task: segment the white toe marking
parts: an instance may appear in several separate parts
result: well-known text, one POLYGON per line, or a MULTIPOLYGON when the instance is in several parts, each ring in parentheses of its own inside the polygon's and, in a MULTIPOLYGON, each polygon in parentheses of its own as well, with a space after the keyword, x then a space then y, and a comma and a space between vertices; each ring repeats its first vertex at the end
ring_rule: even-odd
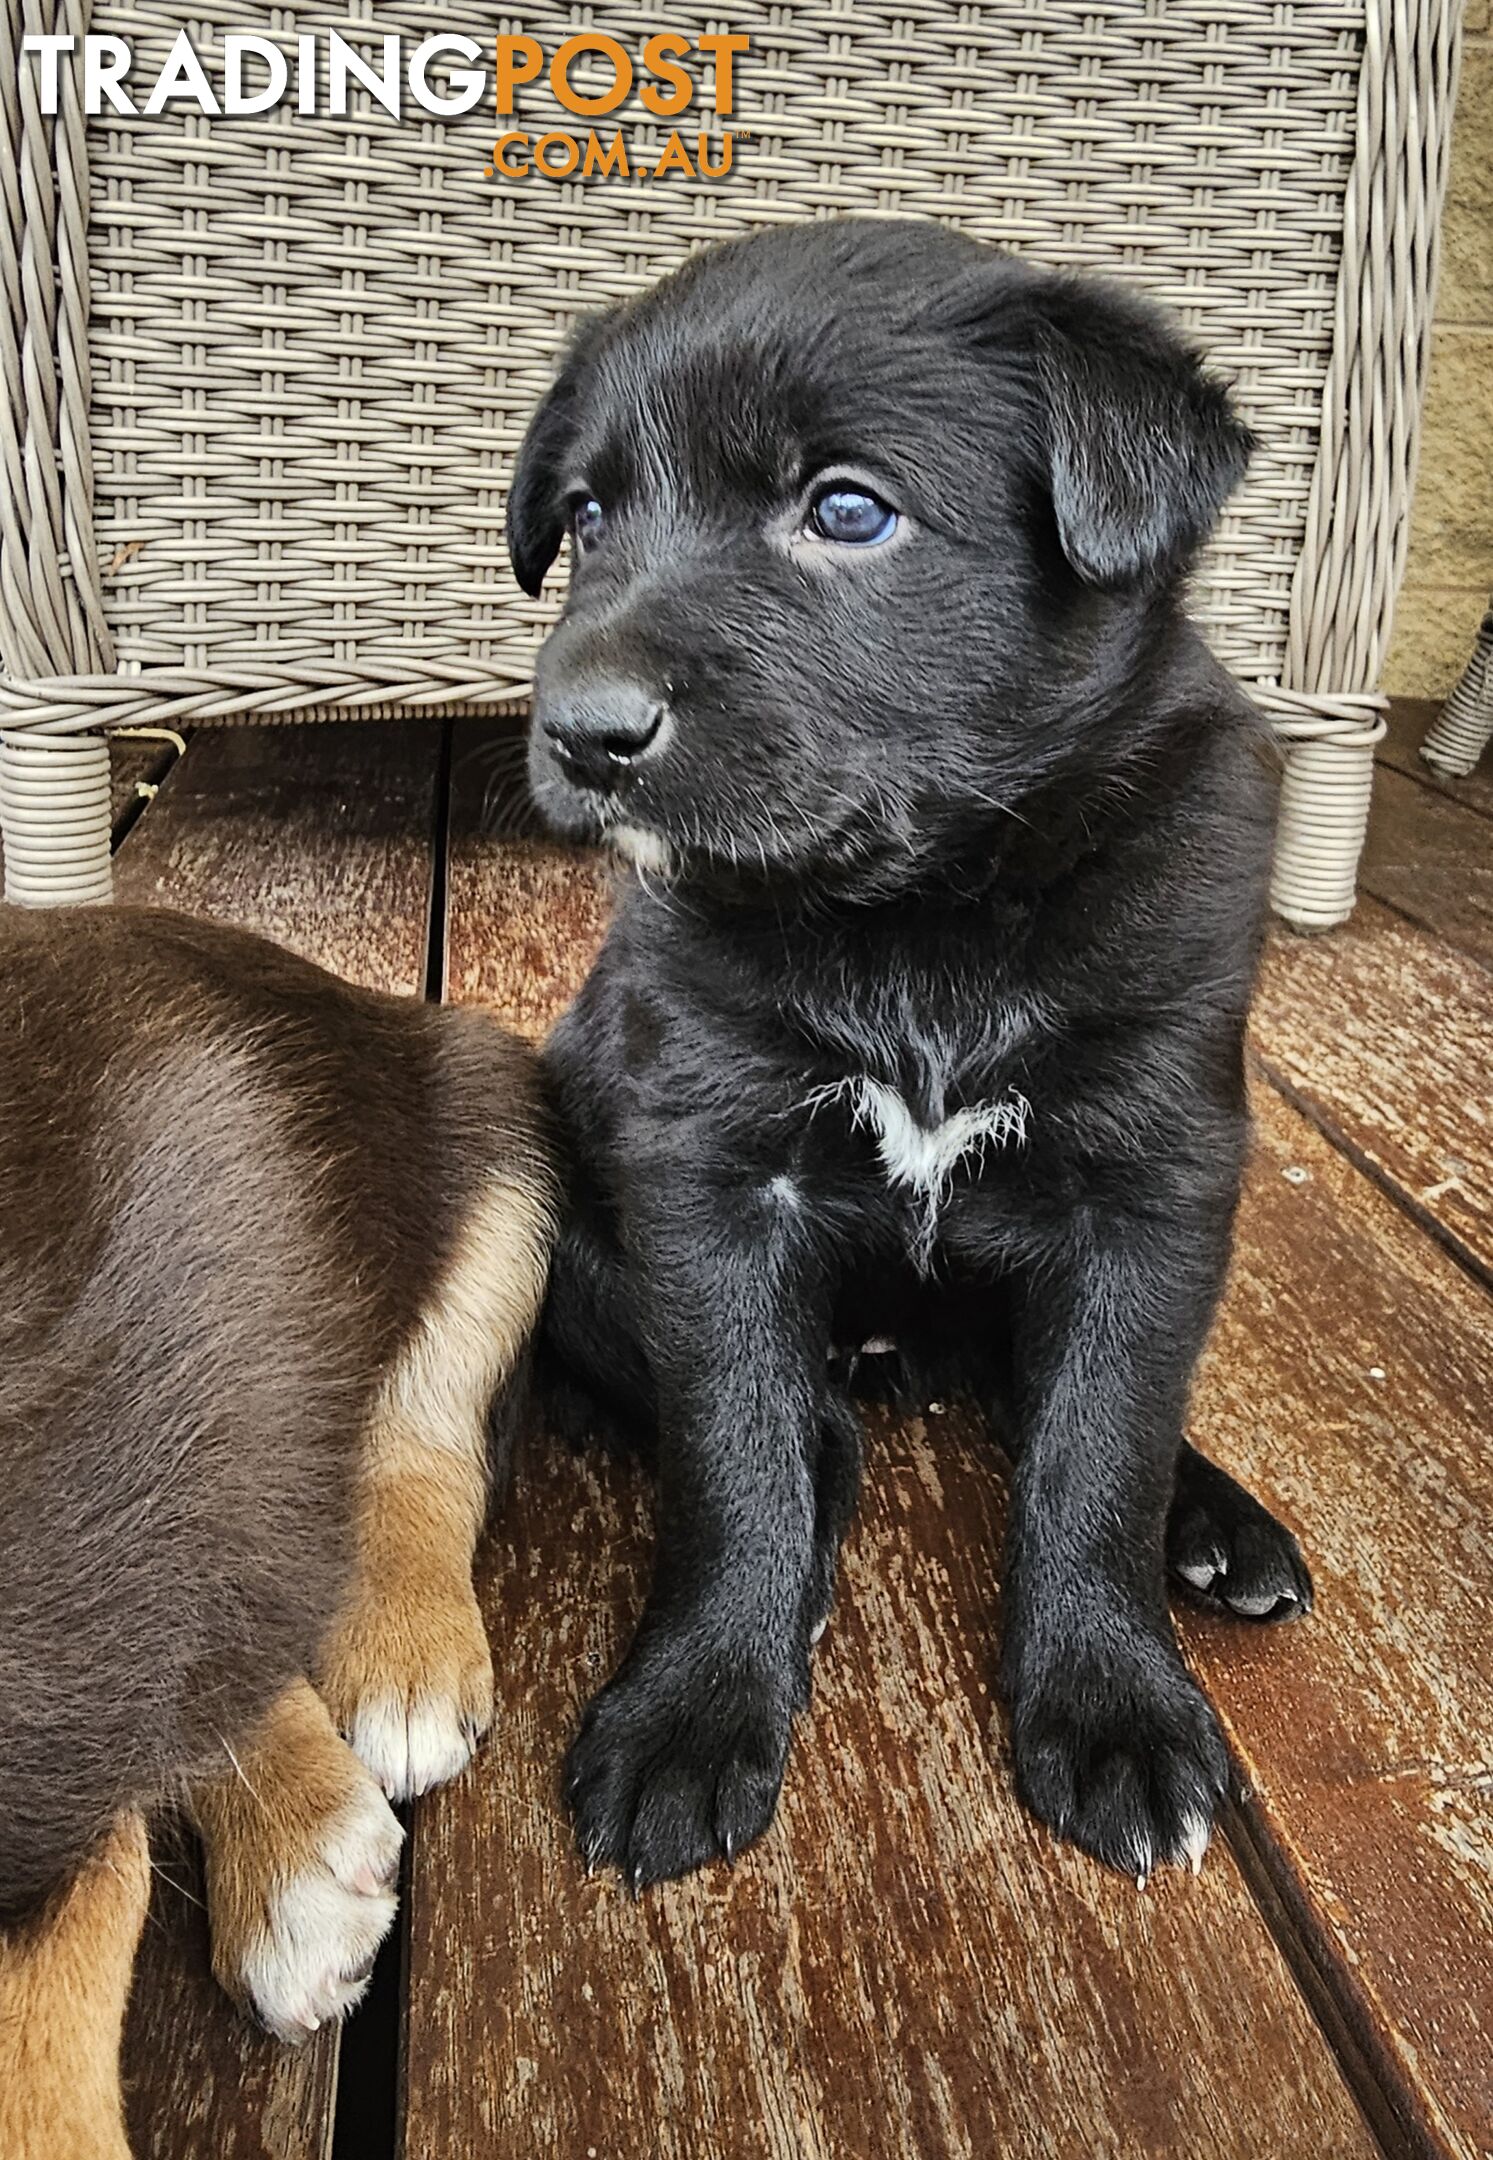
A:
POLYGON ((1178 1563, 1177 1571, 1182 1577, 1199 1589, 1206 1589, 1210 1587, 1219 1571, 1207 1563, 1178 1563))
POLYGON ((474 1755, 477 1736, 461 1716, 453 1699, 426 1698, 410 1703, 400 1697, 366 1698, 358 1707, 348 1733, 349 1744, 392 1800, 412 1799, 457 1776, 474 1755))
POLYGON ((1181 1853, 1194 1876, 1199 1875, 1210 1839, 1211 1825, 1204 1816, 1191 1816, 1184 1821, 1180 1844, 1181 1853))
POLYGON ((382 1795, 370 1783, 361 1786, 350 1804, 326 1828, 318 1861, 289 1880, 274 1885, 266 1901, 266 1926, 242 1961, 241 1982, 259 2018, 279 2039, 300 2043, 325 2022, 342 2017, 361 1997, 367 1985, 366 1970, 394 1920, 397 1903, 394 1887, 403 1832, 382 1795))

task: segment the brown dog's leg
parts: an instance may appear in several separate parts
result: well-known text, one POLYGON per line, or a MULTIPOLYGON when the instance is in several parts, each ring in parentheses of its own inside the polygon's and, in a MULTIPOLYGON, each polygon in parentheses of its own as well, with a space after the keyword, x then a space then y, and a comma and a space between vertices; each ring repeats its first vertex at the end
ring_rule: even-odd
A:
POLYGON ((391 1798, 407 1799, 455 1775, 464 1767, 492 1719, 492 1659, 472 1582, 473 1554, 488 1503, 487 1418, 494 1397, 513 1373, 542 1298, 551 1225, 547 1196, 523 1185, 491 1187, 472 1212, 454 1258, 388 1377, 366 1435, 360 1468, 357 1566, 353 1593, 319 1661, 318 1685, 334 1719, 391 1798))
POLYGON ((150 1870, 145 1826, 138 1813, 122 1815, 104 1844, 48 1909, 12 1938, 0 1937, 0 2152, 6 2160, 129 2160, 119 2081, 119 2048, 132 1971, 149 1898, 150 1870))
POLYGON ((257 1726, 230 1754, 223 1775, 194 1784, 190 1801, 204 1840, 214 1971, 224 1988, 278 2037, 296 2042, 352 2007, 363 1994, 375 1955, 396 1914, 395 1886, 403 1831, 374 1780, 339 1735, 310 1683, 296 1681, 257 1726))

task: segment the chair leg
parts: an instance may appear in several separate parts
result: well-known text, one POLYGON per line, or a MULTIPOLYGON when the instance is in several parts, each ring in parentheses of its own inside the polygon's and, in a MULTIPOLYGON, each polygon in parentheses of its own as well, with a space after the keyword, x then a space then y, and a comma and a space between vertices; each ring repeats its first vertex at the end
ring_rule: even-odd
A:
POLYGON ((1423 760, 1438 777, 1461 777, 1471 774, 1493 735, 1493 606, 1482 621, 1478 641, 1468 667, 1426 736, 1420 751, 1423 760))
POLYGON ((105 903, 112 897, 110 772, 107 739, 101 735, 47 736, 31 732, 0 732, 0 828, 5 854, 5 899, 15 903, 34 906, 105 903))
POLYGON ((1357 866, 1366 833, 1374 771, 1373 744, 1324 739, 1295 741, 1287 750, 1270 897, 1273 909, 1299 931, 1321 931, 1345 922, 1353 910, 1357 866))

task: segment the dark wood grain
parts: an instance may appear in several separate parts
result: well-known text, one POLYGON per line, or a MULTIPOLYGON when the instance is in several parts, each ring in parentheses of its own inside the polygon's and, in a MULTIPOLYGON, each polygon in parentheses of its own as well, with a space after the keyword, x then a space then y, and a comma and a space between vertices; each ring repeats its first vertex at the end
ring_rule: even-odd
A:
POLYGON ((483 1597, 502 1665, 500 1731, 474 1772, 418 1809, 411 1887, 405 2141, 407 2160, 486 2152, 625 2160, 933 2159, 946 2155, 1288 2154, 1308 2121, 1314 2154, 1368 2155, 1375 2147, 1225 1848, 1196 1881, 1172 1872, 1143 1895, 1042 1834, 1016 1805, 991 1688, 1001 1491, 993 1449, 954 1414, 874 1430, 867 1490, 777 1824, 749 1858, 633 1901, 615 1880, 584 1877, 556 1795, 557 1756, 586 1696, 616 1660, 641 1599, 647 1554, 643 1497, 626 1472, 532 1443, 483 1567, 483 1597))
POLYGON ((169 905, 253 928, 358 982, 412 990, 424 989, 440 730, 437 723, 370 722, 306 726, 209 728, 200 730, 115 862, 115 896, 121 904, 169 905))
POLYGON ((1377 753, 1377 761, 1421 783, 1438 796, 1493 817, 1493 747, 1487 753, 1471 775, 1450 779, 1437 778, 1419 756, 1420 746, 1440 711, 1439 704, 1428 700, 1394 700, 1387 716, 1388 732, 1377 753))
POLYGON ((1493 1282, 1493 977, 1474 961, 1374 900, 1364 898, 1350 921, 1329 937, 1304 939, 1279 930, 1270 938, 1255 1003, 1251 1039, 1267 1072, 1346 1151, 1395 1190, 1404 1203, 1486 1279, 1493 1282))
POLYGON ((1484 966, 1493 969, 1493 825, 1487 817, 1382 764, 1376 772, 1369 827, 1358 877, 1361 891, 1387 903, 1484 966))
POLYGON ((447 994, 460 1002, 485 1003, 528 1041, 538 1042, 578 989, 604 931, 616 873, 595 850, 563 848, 535 833, 521 784, 523 737, 490 722, 457 723, 452 766, 445 943, 447 994))
POLYGON ((173 742, 120 735, 110 737, 111 814, 116 834, 125 821, 132 819, 155 794, 180 754, 173 742))
MULTIPOLYGON (((1198 1883, 1169 1872, 1144 1895, 1049 1840, 1016 1805, 991 1689, 1002 1490, 994 1448, 953 1413, 876 1428, 866 1494, 778 1823, 749 1859, 631 1901, 611 1879, 586 1880, 556 1794, 558 1758, 583 1701, 615 1661, 642 1596, 647 1550, 645 1497, 630 1474, 531 1441, 484 1560, 482 1587, 499 1661, 500 1721, 494 1741, 468 1776, 417 1809, 412 1867, 405 2133, 406 2160, 484 2152, 647 2160, 901 2160, 949 2155, 1209 2155, 1370 2154, 1375 2145, 1227 1849, 1217 1849, 1198 1883)), ((596 866, 528 841, 515 850, 457 830, 450 868, 451 995, 482 1000, 531 1030, 545 1025, 582 969, 603 914, 596 866)))
MULTIPOLYGON (((253 927, 369 985, 416 994, 424 988, 440 730, 427 725, 366 725, 201 731, 118 852, 115 883, 120 901, 169 905, 253 927)), ((289 2050, 257 2032, 233 2009, 211 1980, 195 1858, 172 1845, 159 1853, 157 1891, 132 2004, 125 2050, 136 2160, 327 2160, 337 2076, 337 2035, 328 2031, 303 2050, 289 2050)))
POLYGON ((1289 1629, 1255 1632, 1192 1616, 1185 1633, 1254 1791, 1254 1827, 1283 1895, 1417 2151, 1478 2160, 1493 2148, 1493 1812, 1489 1808, 1493 1691, 1493 1606, 1488 1563, 1493 1477, 1486 1411, 1493 1398, 1493 1306, 1477 1283, 1282 1099, 1263 1086, 1257 1096, 1258 1133, 1229 1294, 1206 1357, 1194 1415, 1195 1438, 1298 1529, 1317 1579, 1317 1612, 1289 1629))

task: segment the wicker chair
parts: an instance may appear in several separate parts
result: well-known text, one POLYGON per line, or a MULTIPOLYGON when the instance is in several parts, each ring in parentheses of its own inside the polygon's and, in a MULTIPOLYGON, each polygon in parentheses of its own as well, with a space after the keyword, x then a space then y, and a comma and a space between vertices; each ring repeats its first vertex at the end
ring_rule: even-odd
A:
MULTIPOLYGON (((444 123, 412 109, 398 122, 364 93, 342 120, 281 105, 252 118, 83 116, 79 75, 64 61, 61 111, 48 119, 29 65, 0 86, 6 197, 0 337, 0 792, 9 897, 31 903, 108 897, 107 729, 504 709, 522 702, 544 617, 510 583, 500 539, 504 481, 523 422, 575 313, 636 290, 695 246, 761 221, 855 210, 932 215, 1051 262, 1131 276, 1174 307, 1236 386, 1264 446, 1198 583, 1198 609, 1220 652, 1270 709, 1288 753, 1274 903, 1300 926, 1327 927, 1349 912, 1381 718, 1376 688, 1404 546, 1458 43, 1458 0, 811 0, 811 5, 679 0, 668 28, 746 32, 752 51, 737 65, 736 164, 728 179, 493 180, 490 108, 444 123)), ((445 6, 356 0, 322 19, 257 0, 148 0, 5 0, 11 30, 114 33, 134 43, 136 78, 153 79, 183 26, 213 66, 203 20, 276 37, 332 28, 367 49, 392 30, 417 41, 454 27, 445 6)), ((635 52, 652 11, 599 3, 580 14, 635 52)), ((526 92, 521 126, 577 128, 542 81, 526 92)), ((578 23, 569 9, 536 5, 523 18, 548 49, 578 23)), ((668 133, 633 103, 620 115, 636 151, 668 133)))

